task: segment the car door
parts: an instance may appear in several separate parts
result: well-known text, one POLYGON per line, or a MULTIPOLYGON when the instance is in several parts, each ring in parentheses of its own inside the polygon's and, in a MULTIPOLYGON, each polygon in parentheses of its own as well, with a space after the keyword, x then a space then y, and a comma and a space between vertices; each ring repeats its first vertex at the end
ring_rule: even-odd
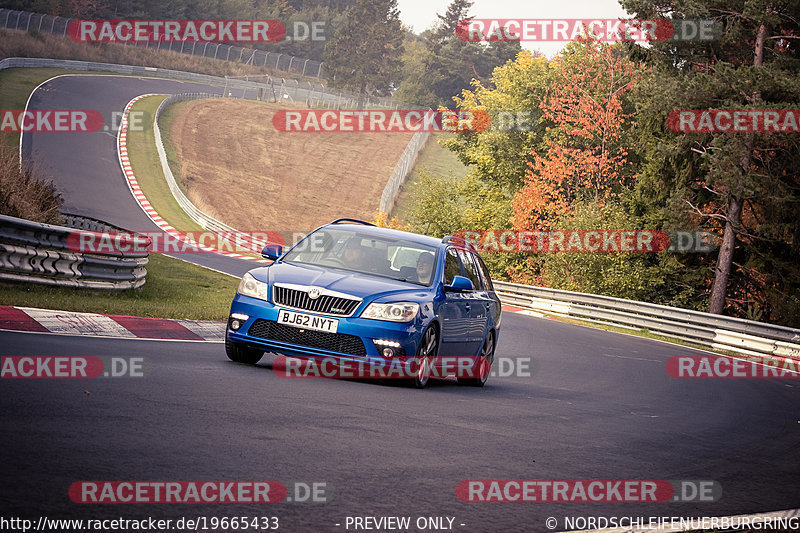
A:
POLYGON ((488 322, 487 327, 500 328, 501 310, 502 305, 499 298, 495 292, 489 271, 482 259, 478 253, 474 253, 475 262, 484 287, 488 313, 488 322))
POLYGON ((468 326, 467 343, 468 355, 477 354, 480 349, 485 338, 489 309, 487 292, 479 273, 479 268, 471 251, 459 249, 458 254, 461 260, 465 275, 473 283, 474 291, 464 294, 467 300, 468 326))
MULTIPOLYGON (((441 340, 439 352, 439 356, 454 356, 466 354, 469 347, 468 341, 470 324, 469 320, 470 304, 468 293, 444 291, 444 301, 439 308, 439 313, 441 324, 441 340)), ((445 252, 445 260, 443 282, 445 286, 453 282, 453 277, 457 275, 463 275, 462 265, 457 252, 454 248, 448 247, 445 252)))

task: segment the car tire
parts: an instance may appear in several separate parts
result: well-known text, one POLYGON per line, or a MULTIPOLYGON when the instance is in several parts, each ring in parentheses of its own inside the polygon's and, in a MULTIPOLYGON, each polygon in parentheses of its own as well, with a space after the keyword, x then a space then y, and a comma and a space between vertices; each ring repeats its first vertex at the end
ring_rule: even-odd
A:
POLYGON ((471 372, 471 376, 477 377, 457 377, 459 384, 478 387, 483 387, 487 381, 494 359, 495 344, 493 331, 489 331, 482 346, 481 351, 476 359, 471 372))
POLYGON ((416 358, 417 361, 415 377, 409 380, 409 384, 415 388, 422 389, 426 387, 433 371, 433 367, 438 351, 438 333, 435 325, 431 325, 424 333, 417 351, 416 358))
POLYGON ((231 361, 248 364, 255 364, 259 362, 264 355, 264 351, 259 350, 236 343, 230 340, 226 333, 225 342, 225 348, 227 356, 231 361))

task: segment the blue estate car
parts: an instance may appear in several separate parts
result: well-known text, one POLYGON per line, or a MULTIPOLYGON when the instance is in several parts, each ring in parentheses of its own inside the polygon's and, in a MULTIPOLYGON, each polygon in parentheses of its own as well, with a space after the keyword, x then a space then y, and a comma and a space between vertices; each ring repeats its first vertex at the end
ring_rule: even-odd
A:
POLYGON ((483 387, 492 364, 500 325, 501 306, 484 263, 471 245, 455 237, 437 238, 386 228, 351 219, 340 219, 313 231, 284 253, 280 245, 268 245, 261 253, 274 263, 254 269, 244 275, 232 303, 225 341, 227 356, 235 362, 256 364, 267 351, 312 361, 322 358, 335 361, 337 367, 344 364, 383 370, 402 364, 410 372, 403 374, 415 387, 424 388, 431 376, 456 375, 460 383, 483 387))

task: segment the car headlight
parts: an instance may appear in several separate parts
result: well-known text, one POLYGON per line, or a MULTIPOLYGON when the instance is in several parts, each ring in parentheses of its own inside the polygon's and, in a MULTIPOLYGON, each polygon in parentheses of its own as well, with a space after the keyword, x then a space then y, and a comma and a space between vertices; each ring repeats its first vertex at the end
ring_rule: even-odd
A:
POLYGON ((260 299, 267 301, 268 297, 268 284, 257 280, 249 273, 245 273, 237 289, 237 292, 242 295, 260 299))
POLYGON ((396 303, 371 303, 362 314, 362 318, 400 322, 407 322, 413 319, 417 314, 419 310, 419 304, 410 302, 398 302, 396 303))

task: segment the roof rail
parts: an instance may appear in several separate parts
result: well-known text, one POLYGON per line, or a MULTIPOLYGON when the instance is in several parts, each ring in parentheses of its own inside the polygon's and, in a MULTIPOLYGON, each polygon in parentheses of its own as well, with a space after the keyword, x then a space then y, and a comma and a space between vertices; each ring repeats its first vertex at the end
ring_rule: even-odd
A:
POLYGON ((329 223, 329 225, 334 224, 343 223, 347 223, 347 222, 360 224, 370 226, 376 226, 370 222, 366 222, 361 220, 348 218, 339 218, 329 223))

